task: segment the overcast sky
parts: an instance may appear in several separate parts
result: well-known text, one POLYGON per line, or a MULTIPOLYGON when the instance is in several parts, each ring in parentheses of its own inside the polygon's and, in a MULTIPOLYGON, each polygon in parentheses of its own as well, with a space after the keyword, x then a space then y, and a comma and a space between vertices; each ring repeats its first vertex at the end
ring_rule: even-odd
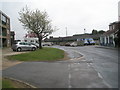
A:
POLYGON ((4 13, 8 15, 10 17, 11 23, 11 30, 15 31, 16 35, 16 39, 22 39, 26 32, 22 26, 22 25, 18 20, 19 16, 18 12, 24 7, 27 5, 30 9, 38 9, 42 11, 44 11, 44 10, 48 13, 49 17, 52 21, 53 26, 55 26, 60 29, 51 35, 49 36, 61 37, 66 36, 66 29, 65 29, 67 26, 67 35, 70 36, 76 34, 83 34, 84 32, 84 28, 86 29, 86 33, 91 33, 93 29, 99 30, 103 30, 107 31, 108 29, 109 24, 113 22, 118 20, 118 4, 119 0, 32 0, 34 1, 26 0, 1 0, 0 3, 0 7, 4 13))

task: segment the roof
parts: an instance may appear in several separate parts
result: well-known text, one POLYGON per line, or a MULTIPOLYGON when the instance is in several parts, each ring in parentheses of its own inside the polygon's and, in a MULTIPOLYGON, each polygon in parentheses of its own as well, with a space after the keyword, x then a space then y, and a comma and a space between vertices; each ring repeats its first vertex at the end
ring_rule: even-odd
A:
POLYGON ((32 38, 36 38, 38 36, 34 33, 29 33, 25 35, 25 37, 32 38))
POLYGON ((114 33, 118 30, 116 29, 112 30, 109 30, 104 33, 103 36, 109 35, 114 33))
POLYGON ((88 35, 84 34, 78 34, 80 35, 76 35, 64 37, 59 37, 55 38, 45 39, 45 41, 73 41, 78 39, 89 38, 96 38, 96 39, 100 37, 101 34, 91 35, 93 34, 86 34, 88 35))
POLYGON ((6 19, 10 19, 10 17, 5 14, 5 13, 0 10, 0 13, 6 17, 8 18, 6 19))
POLYGON ((113 25, 114 24, 119 24, 120 22, 120 21, 116 21, 114 22, 109 24, 109 26, 113 25))
POLYGON ((120 21, 115 21, 117 22, 110 23, 110 25, 108 26, 116 25, 114 29, 106 31, 102 36, 105 36, 113 34, 117 32, 120 26, 120 21))

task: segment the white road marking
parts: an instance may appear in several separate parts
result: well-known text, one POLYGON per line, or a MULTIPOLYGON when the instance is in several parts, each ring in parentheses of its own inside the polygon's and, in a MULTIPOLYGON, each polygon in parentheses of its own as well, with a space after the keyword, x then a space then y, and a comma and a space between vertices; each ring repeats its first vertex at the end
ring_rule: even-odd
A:
POLYGON ((72 88, 71 83, 71 71, 70 73, 71 66, 74 64, 69 64, 68 67, 69 71, 68 78, 68 88, 72 88))
POLYGON ((71 79, 71 74, 69 72, 69 79, 71 79))
POLYGON ((92 66, 93 66, 93 63, 88 63, 92 66))
POLYGON ((73 70, 78 71, 80 70, 77 68, 73 70))
POLYGON ((87 64, 90 68, 90 64, 88 63, 87 64))
POLYGON ((102 75, 98 72, 98 76, 103 79, 102 75))
POLYGON ((72 88, 72 86, 70 84, 68 88, 72 88))

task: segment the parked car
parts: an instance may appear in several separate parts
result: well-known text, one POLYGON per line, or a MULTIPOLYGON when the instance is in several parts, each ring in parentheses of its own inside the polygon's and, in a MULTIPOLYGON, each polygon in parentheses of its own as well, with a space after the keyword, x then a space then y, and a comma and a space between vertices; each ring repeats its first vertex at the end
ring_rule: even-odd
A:
POLYGON ((42 46, 49 46, 54 45, 50 42, 42 42, 42 46))
POLYGON ((27 42, 16 42, 16 43, 12 45, 13 52, 14 51, 18 51, 18 52, 26 50, 28 50, 34 51, 38 48, 36 46, 31 44, 27 42))
POLYGON ((68 42, 64 44, 66 45, 64 46, 70 46, 70 42, 68 42))
POLYGON ((34 45, 38 48, 39 48, 39 44, 37 43, 30 42, 30 44, 34 45))
POLYGON ((76 44, 78 43, 74 42, 69 45, 75 47, 78 45, 76 44))

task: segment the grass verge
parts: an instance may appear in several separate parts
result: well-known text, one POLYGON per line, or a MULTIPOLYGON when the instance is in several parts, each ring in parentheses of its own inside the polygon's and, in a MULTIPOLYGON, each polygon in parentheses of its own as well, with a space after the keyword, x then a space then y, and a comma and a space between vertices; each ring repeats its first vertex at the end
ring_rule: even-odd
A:
POLYGON ((38 50, 26 53, 24 53, 16 55, 9 56, 7 57, 9 60, 13 60, 26 61, 52 61, 59 60, 64 58, 64 51, 59 49, 53 48, 44 47, 43 49, 38 49, 38 50))
MULTIPOLYGON (((32 87, 21 82, 18 82, 18 81, 7 78, 2 78, 2 88, 28 88, 32 88, 32 87)), ((13 89, 11 89, 11 90, 12 90, 13 89)), ((16 90, 17 89, 15 89, 15 90, 16 90)))
POLYGON ((2 88, 15 88, 11 81, 6 79, 3 79, 2 82, 2 88))

